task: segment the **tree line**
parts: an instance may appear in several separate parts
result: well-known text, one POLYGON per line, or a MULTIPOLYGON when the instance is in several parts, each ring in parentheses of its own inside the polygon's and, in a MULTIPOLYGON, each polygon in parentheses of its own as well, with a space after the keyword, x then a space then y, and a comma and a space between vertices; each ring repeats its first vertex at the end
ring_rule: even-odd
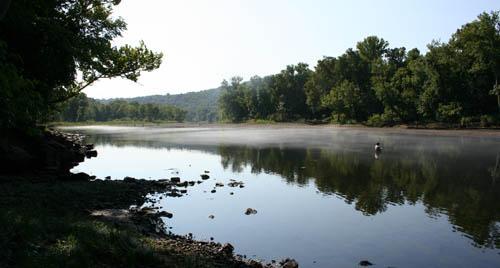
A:
POLYGON ((184 121, 186 115, 186 111, 171 105, 146 103, 142 104, 135 102, 130 102, 123 100, 114 100, 108 103, 102 103, 94 99, 87 97, 84 93, 80 93, 79 95, 69 100, 60 106, 60 111, 54 114, 52 120, 55 121, 78 122, 85 122, 90 121, 103 122, 117 120, 152 121, 173 121, 180 122, 184 121))
POLYGON ((369 125, 381 126, 403 123, 420 123, 439 122, 459 124, 469 126, 480 124, 486 126, 500 123, 500 87, 498 83, 500 72, 500 28, 499 11, 480 14, 477 19, 464 25, 454 33, 448 43, 434 41, 428 45, 428 52, 423 54, 416 48, 408 50, 404 47, 391 48, 386 40, 375 36, 370 36, 361 41, 338 57, 325 57, 318 61, 313 71, 304 63, 288 66, 277 74, 264 77, 255 76, 245 83, 241 77, 233 77, 229 82, 225 80, 221 84, 222 91, 219 101, 219 109, 223 121, 240 122, 252 119, 261 119, 279 121, 292 121, 301 119, 342 123, 365 123, 369 125))
MULTIPOLYGON (((213 88, 213 89, 177 94, 154 95, 128 98, 120 98, 120 100, 124 100, 130 102, 137 102, 141 104, 148 103, 163 104, 170 105, 181 108, 187 112, 186 114, 185 121, 194 122, 214 122, 218 121, 218 101, 220 93, 220 88, 213 88)), ((117 99, 111 99, 109 100, 104 100, 101 102, 105 103, 117 99)))

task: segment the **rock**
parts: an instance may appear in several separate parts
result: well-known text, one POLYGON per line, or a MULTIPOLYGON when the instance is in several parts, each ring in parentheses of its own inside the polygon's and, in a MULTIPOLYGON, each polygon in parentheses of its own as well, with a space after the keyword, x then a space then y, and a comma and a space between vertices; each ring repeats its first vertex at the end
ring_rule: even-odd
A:
POLYGON ((88 174, 81 172, 80 173, 72 174, 70 175, 70 179, 73 181, 89 181, 91 180, 91 176, 88 175, 88 174))
POLYGON ((362 266, 370 266, 374 265, 369 261, 365 260, 363 260, 359 262, 359 265, 362 266))
POLYGON ((210 191, 212 192, 210 193, 216 193, 216 190, 214 189, 210 191))
POLYGON ((246 212, 245 210, 245 215, 250 215, 257 214, 257 210, 251 208, 247 208, 246 212))
POLYGON ((262 265, 263 264, 255 260, 250 260, 246 263, 249 267, 254 268, 264 268, 264 266, 262 265))
POLYGON ((293 259, 288 259, 288 258, 280 262, 281 267, 284 268, 298 268, 299 266, 297 262, 293 259))
POLYGON ((145 207, 141 209, 138 212, 142 214, 155 214, 155 209, 151 207, 145 207))
POLYGON ((180 191, 181 195, 183 193, 187 193, 187 190, 185 189, 181 189, 180 191))
POLYGON ((232 192, 230 192, 230 195, 234 195, 234 193, 232 192))
POLYGON ((71 180, 78 181, 89 181, 96 178, 95 176, 91 176, 85 173, 81 172, 76 174, 71 174, 71 180))
POLYGON ((129 183, 137 182, 136 181, 136 179, 132 177, 128 177, 128 176, 124 178, 123 181, 129 183))
POLYGON ((92 151, 87 151, 86 150, 85 155, 87 158, 96 157, 97 157, 97 151, 95 150, 90 150, 92 151))
POLYGON ((227 184, 230 187, 237 187, 244 188, 242 187, 244 183, 242 181, 238 181, 232 180, 227 184))
POLYGON ((207 174, 211 172, 206 170, 203 172, 207 174))
POLYGON ((210 219, 214 219, 216 217, 213 215, 209 215, 208 218, 210 219))
POLYGON ((200 175, 202 179, 202 180, 206 180, 210 178, 210 176, 205 174, 201 174, 203 175, 200 175))
POLYGON ((105 180, 110 180, 111 178, 111 176, 107 176, 106 175, 105 180))
POLYGON ((177 191, 173 191, 166 194, 166 195, 170 197, 180 197, 183 195, 176 192, 177 191))
POLYGON ((163 217, 172 218, 173 216, 173 214, 166 211, 162 211, 156 214, 159 217, 163 217))
POLYGON ((194 181, 190 181, 187 183, 191 186, 193 186, 197 183, 194 181))
POLYGON ((214 185, 217 187, 222 187, 225 185, 223 183, 219 182, 218 182, 214 185))
POLYGON ((224 244, 221 248, 220 248, 218 252, 223 254, 226 255, 232 255, 234 250, 234 247, 229 243, 224 244))
POLYGON ((177 183, 177 186, 180 187, 187 187, 188 186, 188 182, 186 181, 185 181, 181 183, 177 183))
POLYGON ((202 183, 202 181, 198 181, 195 183, 200 184, 202 183))
POLYGON ((169 180, 174 183, 178 183, 182 180, 178 177, 173 177, 169 180))
POLYGON ((85 147, 86 150, 90 150, 89 151, 94 149, 94 144, 86 144, 85 147))

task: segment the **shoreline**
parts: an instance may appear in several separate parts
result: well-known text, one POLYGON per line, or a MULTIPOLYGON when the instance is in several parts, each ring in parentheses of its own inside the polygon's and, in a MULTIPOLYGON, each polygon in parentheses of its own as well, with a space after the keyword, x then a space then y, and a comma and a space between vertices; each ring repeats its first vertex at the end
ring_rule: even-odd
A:
POLYGON ((352 130, 363 131, 369 131, 381 133, 398 134, 438 135, 439 136, 460 136, 483 137, 500 137, 500 128, 436 128, 416 127, 405 125, 401 125, 389 127, 373 127, 357 124, 348 125, 342 124, 329 124, 311 125, 303 123, 273 123, 269 124, 251 123, 169 123, 167 124, 154 124, 150 125, 128 124, 98 124, 56 125, 54 127, 61 130, 68 129, 90 128, 109 127, 136 127, 159 128, 193 128, 222 129, 242 129, 246 128, 253 129, 287 129, 291 128, 308 129, 314 130, 315 129, 352 130))
MULTIPOLYGON (((171 233, 164 224, 163 220, 176 216, 155 206, 155 202, 146 196, 159 192, 165 193, 172 198, 182 196, 185 189, 202 181, 182 181, 178 178, 158 180, 148 180, 126 177, 122 180, 101 180, 84 173, 73 174, 68 171, 44 169, 30 171, 20 175, 0 174, 0 188, 6 194, 0 195, 0 225, 10 227, 5 230, 0 230, 0 249, 7 254, 0 262, 0 266, 13 267, 20 265, 36 267, 56 263, 71 266, 72 259, 94 254, 107 255, 104 259, 91 257, 88 261, 90 266, 126 265, 151 265, 155 267, 276 267, 299 267, 295 260, 287 259, 280 262, 264 263, 234 253, 234 248, 230 243, 222 244, 210 241, 199 241, 190 236, 182 236, 171 233), (134 264, 128 262, 129 257, 138 262, 134 264), (116 242, 113 234, 119 235, 120 239, 116 242), (78 250, 75 243, 83 249, 78 250), (111 237, 102 233, 110 233, 111 237), (85 230, 81 230, 83 224, 85 230), (32 252, 34 246, 36 251, 32 252), (38 233, 42 235, 32 235, 38 233)), ((74 157, 71 161, 82 160, 90 152, 95 152, 91 144, 84 144, 80 136, 53 131, 44 134, 47 144, 53 144, 59 151, 70 151, 74 157)), ((55 158, 57 153, 49 156, 55 158)))

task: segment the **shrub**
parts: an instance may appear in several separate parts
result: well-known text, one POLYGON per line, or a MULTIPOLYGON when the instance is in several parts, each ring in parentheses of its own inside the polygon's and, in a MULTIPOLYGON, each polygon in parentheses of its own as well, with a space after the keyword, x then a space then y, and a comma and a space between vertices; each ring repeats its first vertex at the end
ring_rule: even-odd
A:
POLYGON ((448 104, 439 104, 438 110, 437 113, 437 120, 443 122, 449 123, 458 122, 458 121, 461 116, 462 108, 460 104, 456 102, 452 102, 448 104))
POLYGON ((496 124, 496 120, 497 121, 495 117, 491 115, 483 115, 479 118, 481 128, 482 127, 490 127, 496 124))
POLYGON ((468 116, 466 117, 462 117, 460 121, 461 128, 462 127, 473 127, 477 126, 478 121, 478 117, 468 116))
POLYGON ((380 114, 375 114, 371 116, 370 116, 366 122, 366 125, 376 127, 382 127, 386 124, 385 123, 383 119, 383 116, 380 114))

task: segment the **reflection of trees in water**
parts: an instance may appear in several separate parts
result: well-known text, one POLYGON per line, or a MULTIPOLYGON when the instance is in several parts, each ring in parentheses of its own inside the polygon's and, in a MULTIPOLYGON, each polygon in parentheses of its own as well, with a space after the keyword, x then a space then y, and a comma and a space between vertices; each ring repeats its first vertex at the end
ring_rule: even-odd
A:
POLYGON ((450 151, 445 150, 437 152, 419 148, 411 154, 383 155, 376 161, 371 154, 364 154, 345 151, 334 151, 322 149, 274 148, 238 147, 233 146, 219 146, 219 153, 222 157, 222 165, 235 171, 240 171, 248 165, 254 173, 270 173, 279 174, 291 183, 306 184, 312 178, 320 191, 327 194, 335 194, 344 198, 347 203, 353 203, 356 209, 367 215, 373 215, 385 211, 388 204, 414 204, 419 201, 423 202, 430 217, 438 217, 443 211, 447 214, 451 223, 473 240, 476 245, 488 247, 500 247, 499 225, 500 217, 500 186, 492 183, 492 174, 498 174, 498 159, 495 167, 495 157, 486 154, 468 155, 456 148, 450 151))
MULTIPOLYGON (((354 204, 356 209, 367 215, 372 215, 386 211, 388 204, 414 204, 420 200, 425 206, 427 214, 431 217, 439 217, 444 211, 456 229, 472 239, 477 246, 500 247, 500 184, 496 183, 500 172, 500 156, 483 149, 488 145, 480 145, 479 149, 451 143, 439 144, 439 150, 430 150, 434 145, 416 145, 409 151, 394 153, 383 152, 378 160, 374 159, 372 152, 363 153, 339 149, 297 148, 222 146, 209 145, 175 144, 164 141, 146 139, 116 134, 108 135, 101 134, 90 136, 87 141, 99 145, 144 147, 159 149, 179 149, 196 150, 220 155, 223 167, 239 173, 246 167, 250 167, 253 173, 270 173, 280 175, 290 183, 304 185, 312 181, 322 193, 340 195, 348 204, 354 204), (466 155, 469 151, 483 153, 473 153, 466 155)), ((389 147, 397 147, 394 143, 389 147)))
POLYGON ((115 147, 127 147, 144 148, 162 150, 166 149, 168 150, 173 149, 192 150, 196 150, 214 154, 217 154, 217 148, 212 145, 202 145, 180 144, 176 144, 165 141, 152 139, 150 140, 145 139, 141 139, 141 136, 134 137, 127 134, 122 135, 118 134, 93 134, 89 136, 86 136, 86 142, 96 145, 103 145, 115 147))

